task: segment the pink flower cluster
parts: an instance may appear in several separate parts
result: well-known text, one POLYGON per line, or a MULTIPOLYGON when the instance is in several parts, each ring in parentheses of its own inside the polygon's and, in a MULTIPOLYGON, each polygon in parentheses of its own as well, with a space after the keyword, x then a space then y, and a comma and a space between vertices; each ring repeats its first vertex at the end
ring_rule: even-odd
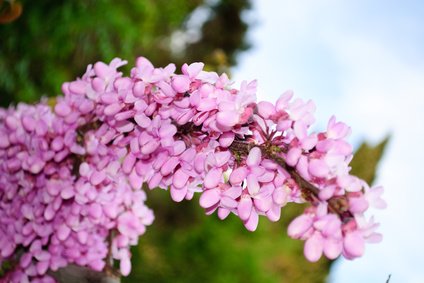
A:
POLYGON ((364 214, 370 205, 382 209, 386 204, 380 197, 383 188, 370 188, 361 180, 349 174, 352 148, 345 139, 351 129, 331 117, 326 132, 309 134, 309 127, 314 122, 312 102, 293 100, 290 92, 283 94, 276 103, 256 102, 256 82, 242 82, 240 89, 233 88, 227 76, 203 71, 203 63, 184 64, 181 74, 176 74, 173 63, 163 68, 155 68, 146 58, 138 58, 128 78, 117 70, 125 61, 114 59, 109 65, 99 62, 89 67, 81 79, 62 85, 64 97, 59 97, 53 111, 43 102, 32 106, 23 104, 0 111, 0 263, 8 259, 16 263, 7 275, 8 281, 30 280, 44 282, 54 280, 45 274, 71 263, 101 271, 109 258, 119 260, 121 273, 126 276, 131 269, 129 248, 153 221, 153 213, 145 205, 146 196, 141 187, 169 189, 172 199, 177 202, 192 198, 195 192, 201 193, 200 204, 209 215, 216 211, 222 220, 232 213, 241 219, 248 230, 255 231, 261 214, 272 221, 279 221, 282 207, 289 202, 310 202, 311 206, 288 227, 291 237, 305 240, 305 256, 312 261, 318 260, 323 253, 329 258, 335 258, 341 254, 350 259, 363 255, 365 241, 376 241, 381 236, 373 231, 378 226, 372 221, 367 221, 364 214))

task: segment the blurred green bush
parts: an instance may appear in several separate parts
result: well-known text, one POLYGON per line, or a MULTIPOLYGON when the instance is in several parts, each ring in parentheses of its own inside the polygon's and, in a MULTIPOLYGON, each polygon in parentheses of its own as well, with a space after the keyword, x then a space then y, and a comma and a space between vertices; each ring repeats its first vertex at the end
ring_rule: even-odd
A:
POLYGON ((314 264, 307 262, 303 255, 303 243, 289 238, 286 233, 286 228, 289 222, 302 208, 290 204, 283 212, 282 220, 277 223, 273 223, 264 218, 260 219, 259 228, 253 233, 247 231, 239 219, 233 215, 223 221, 219 220, 216 215, 206 216, 198 204, 198 199, 188 202, 177 204, 170 200, 168 192, 155 190, 149 194, 149 205, 153 207, 156 217, 155 223, 140 240, 138 247, 133 248, 133 270, 128 278, 122 278, 122 282, 212 282, 216 283, 233 282, 253 283, 258 282, 324 282, 328 273, 330 262, 323 259, 314 264))
POLYGON ((6 106, 12 102, 24 101, 31 102, 38 100, 42 96, 54 96, 60 93, 60 87, 63 82, 72 80, 84 73, 86 66, 99 60, 109 61, 115 57, 120 57, 130 61, 141 55, 150 59, 155 65, 160 66, 173 62, 180 66, 183 62, 203 61, 216 70, 221 71, 227 66, 235 63, 236 53, 248 47, 244 40, 247 27, 241 16, 242 12, 250 7, 249 0, 218 0, 214 1, 192 0, 133 0, 123 1, 101 0, 69 1, 63 0, 22 0, 23 13, 15 21, 0 26, 0 105, 6 106), (190 18, 191 13, 196 9, 199 16, 190 18), (177 46, 184 47, 179 52, 175 52, 177 46), (202 21, 202 15, 209 16, 202 21))

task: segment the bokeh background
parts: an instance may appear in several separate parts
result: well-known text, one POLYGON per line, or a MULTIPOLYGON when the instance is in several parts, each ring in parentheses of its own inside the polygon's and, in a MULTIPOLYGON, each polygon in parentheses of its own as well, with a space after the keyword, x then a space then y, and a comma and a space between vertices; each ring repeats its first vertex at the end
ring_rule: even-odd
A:
POLYGON ((302 243, 288 238, 286 234, 287 223, 303 208, 289 205, 283 212, 282 221, 273 224, 262 218, 257 232, 246 232, 241 222, 234 217, 221 221, 215 216, 206 216, 195 201, 176 204, 171 201, 166 191, 149 191, 149 205, 155 210, 156 220, 133 250, 133 272, 123 282, 338 282, 384 282, 392 275, 390 282, 424 283, 423 213, 420 209, 424 195, 419 177, 424 139, 423 115, 424 101, 424 5, 419 1, 347 1, 325 0, 314 1, 216 0, 133 0, 129 1, 93 0, 78 1, 54 0, 0 0, 0 105, 5 106, 22 101, 32 103, 43 97, 60 95, 61 84, 83 74, 87 65, 99 60, 108 61, 115 57, 127 59, 131 63, 139 55, 146 56, 158 67, 173 62, 180 66, 185 62, 204 61, 208 70, 230 73, 237 85, 243 80, 258 79, 258 99, 275 101, 285 89, 293 89, 298 97, 314 100, 317 106, 317 129, 324 128, 329 117, 333 114, 353 127, 351 140, 358 152, 352 163, 353 172, 371 182, 385 184, 388 209, 377 214, 385 238, 380 245, 368 245, 365 257, 353 261, 337 260, 333 262, 323 259, 311 265, 302 257, 302 243))

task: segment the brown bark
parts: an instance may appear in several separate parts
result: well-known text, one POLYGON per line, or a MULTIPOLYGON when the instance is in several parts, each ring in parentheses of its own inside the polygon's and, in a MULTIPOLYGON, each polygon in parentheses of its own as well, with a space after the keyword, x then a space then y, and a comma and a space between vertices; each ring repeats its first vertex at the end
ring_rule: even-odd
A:
POLYGON ((54 272, 49 273, 57 282, 64 283, 120 283, 120 277, 116 275, 106 271, 100 272, 92 270, 86 267, 83 267, 71 264, 54 272))

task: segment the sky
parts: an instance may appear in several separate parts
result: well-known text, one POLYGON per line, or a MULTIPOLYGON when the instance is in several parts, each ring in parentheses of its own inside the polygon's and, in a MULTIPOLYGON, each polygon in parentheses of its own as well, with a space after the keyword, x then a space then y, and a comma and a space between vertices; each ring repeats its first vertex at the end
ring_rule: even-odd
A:
POLYGON ((421 208, 424 197, 423 183, 420 178, 422 167, 424 133, 424 1, 368 1, 364 0, 350 1, 322 0, 274 1, 253 0, 253 10, 245 18, 254 24, 248 35, 252 48, 240 55, 237 67, 232 70, 233 80, 238 81, 258 79, 258 100, 275 101, 285 90, 292 89, 296 96, 307 100, 312 99, 316 105, 317 129, 323 129, 332 115, 351 126, 353 131, 350 140, 356 147, 364 140, 375 144, 390 134, 391 140, 379 167, 376 183, 385 186, 385 198, 389 207, 383 211, 375 211, 374 215, 381 224, 380 231, 385 236, 381 244, 368 244, 364 257, 351 261, 341 259, 336 262, 330 276, 330 283, 385 282, 391 273, 391 282, 424 283, 424 212, 421 208))

